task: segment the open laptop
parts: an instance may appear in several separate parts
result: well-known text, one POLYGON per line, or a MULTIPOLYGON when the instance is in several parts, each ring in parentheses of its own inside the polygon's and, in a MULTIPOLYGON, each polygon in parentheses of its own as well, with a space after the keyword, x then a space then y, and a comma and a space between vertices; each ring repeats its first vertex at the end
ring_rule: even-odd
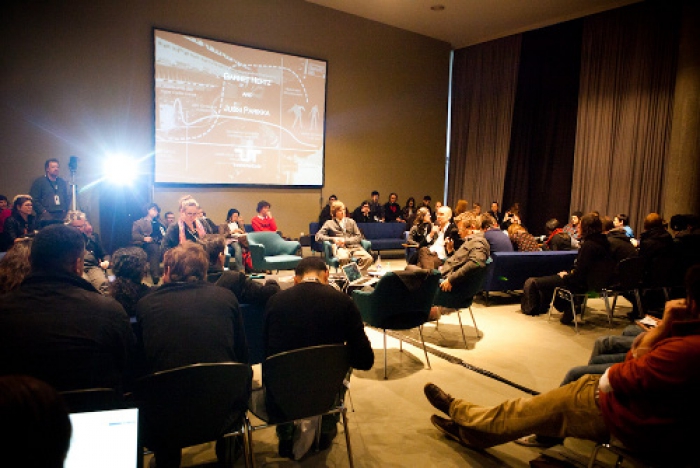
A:
POLYGON ((353 262, 351 262, 342 266, 342 268, 344 275, 347 280, 347 286, 365 286, 374 284, 380 279, 374 277, 362 276, 362 275, 357 264, 353 262))
POLYGON ((72 426, 72 434, 68 454, 65 461, 64 468, 143 468, 143 454, 139 435, 139 409, 135 407, 124 407, 95 411, 70 413, 70 419, 72 426))

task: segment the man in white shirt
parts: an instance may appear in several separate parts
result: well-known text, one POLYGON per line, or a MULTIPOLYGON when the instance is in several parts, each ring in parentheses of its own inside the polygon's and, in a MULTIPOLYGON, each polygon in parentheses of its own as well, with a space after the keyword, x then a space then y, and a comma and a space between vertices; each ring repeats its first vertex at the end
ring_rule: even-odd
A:
POLYGON ((452 209, 445 205, 440 207, 437 211, 437 222, 433 227, 432 231, 426 238, 428 246, 420 248, 418 252, 418 267, 425 269, 438 269, 450 255, 460 247, 463 241, 459 236, 456 226, 451 222, 452 214, 452 209))

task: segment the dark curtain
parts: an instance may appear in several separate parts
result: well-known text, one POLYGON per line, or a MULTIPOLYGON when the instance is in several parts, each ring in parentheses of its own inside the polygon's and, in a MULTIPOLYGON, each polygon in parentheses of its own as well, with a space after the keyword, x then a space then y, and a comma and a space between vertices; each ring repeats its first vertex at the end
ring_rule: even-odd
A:
POLYGON ((582 20, 577 20, 523 34, 522 47, 508 162, 503 193, 504 212, 514 203, 519 203, 522 222, 533 234, 543 234, 546 221, 555 216, 563 226, 569 218, 570 193, 574 158, 581 50, 582 20))
POLYGON ((571 196, 572 208, 580 208, 587 211, 596 210, 613 217, 617 213, 627 213, 636 235, 640 235, 644 217, 650 212, 660 212, 663 180, 671 133, 672 110, 675 82, 679 24, 678 2, 645 2, 584 19, 581 84, 577 139, 571 196))
POLYGON ((520 51, 520 35, 516 35, 454 51, 452 77, 452 102, 448 191, 448 204, 454 207, 457 199, 466 199, 471 203, 480 202, 485 211, 489 209, 491 201, 501 202, 507 161, 520 51))

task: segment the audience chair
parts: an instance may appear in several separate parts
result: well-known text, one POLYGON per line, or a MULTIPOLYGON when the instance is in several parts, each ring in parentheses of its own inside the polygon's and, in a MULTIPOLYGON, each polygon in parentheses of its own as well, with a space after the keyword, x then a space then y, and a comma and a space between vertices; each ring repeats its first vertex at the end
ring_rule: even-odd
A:
POLYGON ((80 389, 60 392, 60 393, 70 412, 86 412, 99 410, 110 407, 123 400, 123 395, 114 388, 90 388, 88 389, 80 389))
MULTIPOLYGON (((269 427, 312 417, 339 413, 342 419, 350 467, 354 467, 344 396, 350 369, 346 346, 342 344, 331 344, 304 348, 281 353, 269 357, 262 363, 263 388, 252 393, 250 411, 265 424, 250 426, 251 436, 248 440, 249 445, 248 449, 251 465, 254 465, 252 432, 269 427)), ((316 447, 320 437, 320 418, 316 434, 316 447)))
POLYGON ((249 458, 247 453, 248 441, 248 422, 246 412, 251 389, 252 371, 250 365, 232 362, 222 363, 200 363, 154 373, 136 380, 132 397, 142 409, 144 445, 156 453, 160 448, 171 449, 175 447, 183 448, 216 440, 226 437, 242 435, 243 439, 243 449, 247 467, 249 458))
POLYGON ((632 257, 620 261, 617 268, 617 281, 609 287, 604 288, 604 294, 605 304, 608 316, 609 325, 612 329, 612 321, 618 296, 623 293, 633 293, 639 314, 644 317, 640 293, 644 274, 644 269, 645 259, 640 257, 632 257), (611 306, 609 300, 610 296, 614 298, 611 306))
POLYGON ((686 468, 697 466, 697 460, 686 460, 676 454, 670 449, 664 450, 657 456, 651 457, 638 454, 623 446, 618 441, 606 443, 598 443, 594 448, 588 462, 588 468, 594 468, 602 466, 598 461, 598 455, 604 451, 607 451, 616 456, 615 468, 628 465, 622 465, 625 460, 629 461, 630 466, 657 468, 665 467, 686 468))
POLYGON ((285 241, 278 233, 265 231, 260 232, 252 232, 247 234, 248 243, 254 269, 261 271, 274 270, 293 270, 301 260, 301 256, 297 255, 301 247, 299 241, 285 241))
MULTIPOLYGON (((487 273, 487 268, 480 268, 473 271, 466 283, 453 287, 453 291, 445 292, 438 288, 435 297, 433 301, 433 305, 454 309, 456 310, 465 347, 465 349, 468 349, 466 338, 461 318, 461 310, 468 309, 474 324, 477 338, 481 338, 473 313, 471 306, 475 297, 483 288, 487 273)), ((490 259, 486 263, 490 263, 490 259)))
MULTIPOLYGON (((386 272, 376 284, 375 290, 369 291, 357 290, 353 291, 353 298, 359 308, 364 322, 368 325, 383 330, 384 336, 384 378, 387 379, 387 357, 386 330, 406 330, 418 327, 428 368, 431 368, 422 332, 422 325, 429 320, 430 309, 439 285, 440 275, 437 270, 417 270, 386 272)), ((400 350, 402 351, 402 340, 399 338, 400 350)))
POLYGON ((642 288, 642 296, 646 295, 648 291, 662 291, 664 295, 665 301, 670 300, 670 292, 672 288, 683 285, 684 272, 678 261, 672 256, 660 256, 652 259, 648 262, 644 271, 644 276, 642 288))
MULTIPOLYGON (((335 255, 332 242, 327 241, 322 241, 323 252, 326 264, 330 267, 334 267, 336 272, 340 266, 340 262, 337 256, 335 255)), ((371 254, 371 242, 362 238, 361 243, 362 247, 366 251, 371 254)), ((356 262, 358 260, 355 258, 351 258, 352 261, 356 262)))
POLYGON ((607 303, 606 288, 614 282, 615 268, 616 265, 614 261, 598 261, 592 268, 587 279, 587 291, 583 293, 576 293, 564 287, 559 287, 555 288, 549 308, 548 321, 551 320, 555 300, 558 297, 568 302, 573 315, 575 330, 578 335, 579 331, 578 323, 579 323, 578 315, 576 311, 576 303, 577 299, 581 301, 581 310, 580 314, 582 319, 587 306, 587 302, 588 298, 597 294, 602 296, 607 303))

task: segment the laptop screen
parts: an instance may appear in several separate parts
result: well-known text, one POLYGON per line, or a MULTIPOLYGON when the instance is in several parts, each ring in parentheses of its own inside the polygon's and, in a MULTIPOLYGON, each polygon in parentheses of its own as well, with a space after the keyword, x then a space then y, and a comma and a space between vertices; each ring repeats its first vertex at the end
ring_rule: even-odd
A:
POLYGON ((124 408, 70 414, 72 429, 71 441, 64 468, 92 468, 96 467, 107 468, 140 468, 143 455, 139 442, 139 410, 135 408, 124 408))
POLYGON ((356 263, 350 262, 342 267, 343 270, 349 282, 353 282, 363 277, 356 263))

